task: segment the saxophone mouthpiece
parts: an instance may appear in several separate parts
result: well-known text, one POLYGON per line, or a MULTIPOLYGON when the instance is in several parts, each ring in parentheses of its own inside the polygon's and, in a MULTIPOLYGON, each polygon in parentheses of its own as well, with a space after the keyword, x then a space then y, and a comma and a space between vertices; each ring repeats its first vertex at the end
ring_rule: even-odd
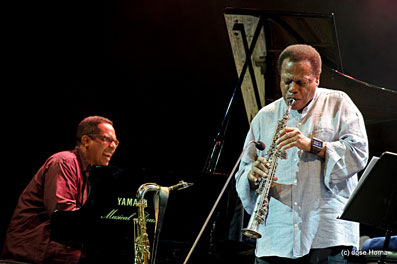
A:
POLYGON ((288 92, 286 96, 288 106, 290 106, 294 104, 295 103, 295 99, 293 98, 294 94, 290 92, 288 92))
POLYGON ((292 106, 295 102, 295 99, 291 97, 287 99, 288 106, 292 106))
POLYGON ((185 189, 193 185, 193 183, 188 183, 182 180, 177 184, 169 187, 169 190, 180 190, 185 189))

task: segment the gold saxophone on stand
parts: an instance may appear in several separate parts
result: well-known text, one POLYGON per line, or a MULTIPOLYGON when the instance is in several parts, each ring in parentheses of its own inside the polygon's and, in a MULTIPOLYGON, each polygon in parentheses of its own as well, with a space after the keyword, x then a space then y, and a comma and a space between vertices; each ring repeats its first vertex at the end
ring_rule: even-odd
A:
POLYGON ((273 182, 273 179, 275 175, 278 162, 278 158, 287 158, 286 153, 279 150, 277 150, 277 146, 276 142, 279 138, 281 132, 286 126, 292 106, 296 102, 292 97, 287 100, 288 107, 282 119, 278 121, 277 126, 272 139, 272 142, 266 154, 266 159, 268 164, 271 164, 266 166, 269 170, 268 177, 259 179, 259 185, 256 191, 258 195, 254 209, 253 213, 251 216, 247 227, 242 230, 243 235, 254 239, 261 238, 261 236, 258 230, 260 224, 264 224, 268 213, 269 199, 269 192, 273 182))
MULTIPOLYGON (((140 186, 137 191, 137 201, 136 206, 138 207, 138 211, 137 218, 133 218, 134 228, 134 249, 135 255, 134 264, 148 264, 151 257, 150 248, 150 243, 147 231, 145 212, 144 208, 148 205, 147 204, 144 198, 145 194, 149 191, 159 192, 162 187, 154 183, 145 183, 140 186)), ((193 183, 188 183, 181 180, 179 183, 168 188, 168 190, 181 190, 189 187, 193 185, 193 183)))
POLYGON ((148 205, 144 199, 146 192, 151 191, 156 191, 160 190, 160 186, 154 183, 145 183, 138 188, 137 195, 137 201, 136 205, 138 208, 137 218, 133 218, 134 226, 134 243, 135 259, 134 264, 148 264, 150 259, 150 244, 147 232, 146 221, 145 216, 145 212, 144 208, 148 205))

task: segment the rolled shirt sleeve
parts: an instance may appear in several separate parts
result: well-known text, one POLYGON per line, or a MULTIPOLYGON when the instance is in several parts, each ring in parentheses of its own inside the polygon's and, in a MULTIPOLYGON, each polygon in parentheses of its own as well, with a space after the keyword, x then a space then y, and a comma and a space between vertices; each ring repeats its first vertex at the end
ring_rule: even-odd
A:
MULTIPOLYGON (((242 160, 240 164, 239 169, 235 176, 236 180, 236 187, 241 201, 247 213, 252 214, 257 196, 257 191, 250 188, 250 184, 248 180, 248 174, 251 168, 253 162, 257 159, 258 155, 257 156, 257 151, 254 144, 250 144, 247 149, 243 156, 242 160)), ((246 146, 253 140, 259 140, 254 137, 253 129, 254 129, 252 125, 245 141, 244 146, 246 146)))
POLYGON ((362 115, 348 96, 341 92, 340 99, 340 126, 337 141, 327 142, 325 161, 325 176, 324 184, 332 191, 334 185, 346 180, 351 177, 364 168, 368 160, 368 140, 362 115))

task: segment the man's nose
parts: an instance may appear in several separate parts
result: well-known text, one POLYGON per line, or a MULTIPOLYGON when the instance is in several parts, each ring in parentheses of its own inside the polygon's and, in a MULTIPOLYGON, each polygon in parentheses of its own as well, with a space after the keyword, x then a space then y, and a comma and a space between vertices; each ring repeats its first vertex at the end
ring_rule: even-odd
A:
POLYGON ((115 142, 117 141, 112 141, 109 146, 113 149, 116 149, 118 146, 119 145, 115 142))
POLYGON ((298 90, 299 85, 295 82, 293 81, 289 84, 288 91, 290 93, 296 93, 298 90))

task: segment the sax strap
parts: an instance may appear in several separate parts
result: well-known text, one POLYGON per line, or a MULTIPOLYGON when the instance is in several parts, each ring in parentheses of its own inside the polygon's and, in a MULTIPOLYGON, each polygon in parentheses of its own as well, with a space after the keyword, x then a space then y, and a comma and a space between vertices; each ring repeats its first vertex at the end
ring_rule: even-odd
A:
POLYGON ((160 187, 160 190, 155 194, 154 199, 155 223, 154 237, 153 242, 152 253, 151 264, 155 264, 156 259, 157 247, 158 247, 159 235, 161 231, 164 216, 167 205, 169 194, 169 188, 167 187, 160 187))

